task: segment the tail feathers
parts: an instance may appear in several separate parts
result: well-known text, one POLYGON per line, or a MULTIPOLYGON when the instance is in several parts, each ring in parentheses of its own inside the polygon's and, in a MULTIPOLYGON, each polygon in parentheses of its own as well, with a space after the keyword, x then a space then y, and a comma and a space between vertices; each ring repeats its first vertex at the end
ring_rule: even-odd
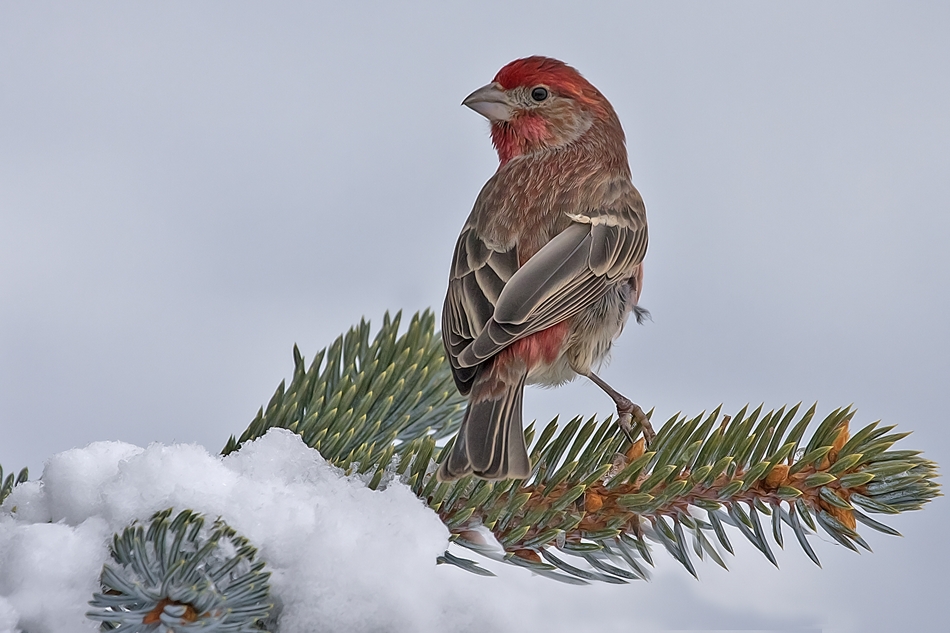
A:
POLYGON ((637 323, 642 325, 648 320, 652 321, 652 316, 650 312, 646 309, 638 305, 635 305, 631 308, 637 323))
POLYGON ((494 480, 528 477, 531 469, 525 445, 522 424, 522 403, 525 378, 523 375, 518 382, 509 385, 500 393, 493 397, 478 398, 473 394, 450 455, 443 462, 437 474, 441 481, 455 480, 471 473, 482 479, 494 480))

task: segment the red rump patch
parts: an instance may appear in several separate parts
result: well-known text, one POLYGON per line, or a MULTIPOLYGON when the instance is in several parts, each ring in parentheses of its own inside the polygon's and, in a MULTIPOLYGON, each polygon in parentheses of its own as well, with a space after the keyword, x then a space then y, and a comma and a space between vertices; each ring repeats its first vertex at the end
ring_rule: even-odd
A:
POLYGON ((523 361, 529 370, 541 364, 551 364, 556 360, 562 349, 569 330, 569 325, 567 321, 562 322, 525 338, 517 341, 498 354, 497 360, 505 365, 509 360, 519 359, 523 361))

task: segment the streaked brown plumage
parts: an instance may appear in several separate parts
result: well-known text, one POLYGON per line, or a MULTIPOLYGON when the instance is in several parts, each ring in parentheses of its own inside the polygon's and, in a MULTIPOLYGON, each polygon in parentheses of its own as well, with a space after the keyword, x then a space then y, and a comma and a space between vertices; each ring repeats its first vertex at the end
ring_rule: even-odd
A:
POLYGON ((471 473, 484 479, 523 478, 531 473, 524 444, 521 411, 524 384, 560 385, 579 374, 589 377, 615 399, 623 425, 635 416, 649 438, 653 432, 641 410, 592 373, 604 359, 631 311, 635 311, 642 285, 642 262, 647 249, 647 224, 644 203, 632 183, 621 125, 609 101, 574 69, 557 60, 533 56, 507 64, 489 85, 474 92, 463 103, 491 120, 492 139, 500 159, 499 168, 480 193, 457 242, 442 318, 443 340, 459 391, 469 397, 469 405, 451 454, 440 464, 439 479, 450 480, 471 473))

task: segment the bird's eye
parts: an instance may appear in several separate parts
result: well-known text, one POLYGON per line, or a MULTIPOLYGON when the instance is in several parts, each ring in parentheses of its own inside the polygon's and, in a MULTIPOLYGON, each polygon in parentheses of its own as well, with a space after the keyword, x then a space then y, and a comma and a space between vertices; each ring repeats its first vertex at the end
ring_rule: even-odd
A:
POLYGON ((533 89, 531 93, 531 97, 534 101, 538 102, 542 102, 547 98, 549 94, 547 89, 541 86, 538 86, 533 89))

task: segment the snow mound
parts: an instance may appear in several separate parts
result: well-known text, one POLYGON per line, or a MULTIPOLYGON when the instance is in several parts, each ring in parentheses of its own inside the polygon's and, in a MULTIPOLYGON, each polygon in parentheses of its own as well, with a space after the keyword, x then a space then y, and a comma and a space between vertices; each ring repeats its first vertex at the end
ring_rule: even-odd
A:
POLYGON ((398 481, 381 491, 370 490, 357 478, 346 476, 288 430, 276 429, 223 459, 196 445, 151 445, 146 449, 119 442, 100 442, 61 453, 48 460, 41 480, 17 486, 0 511, 0 632, 55 633, 98 630, 96 623, 84 618, 113 535, 135 519, 146 520, 157 510, 188 508, 225 521, 256 545, 270 572, 273 595, 281 606, 280 633, 312 631, 405 631, 497 629, 500 623, 477 611, 470 578, 458 570, 434 564, 447 545, 448 532, 437 516, 398 481))

